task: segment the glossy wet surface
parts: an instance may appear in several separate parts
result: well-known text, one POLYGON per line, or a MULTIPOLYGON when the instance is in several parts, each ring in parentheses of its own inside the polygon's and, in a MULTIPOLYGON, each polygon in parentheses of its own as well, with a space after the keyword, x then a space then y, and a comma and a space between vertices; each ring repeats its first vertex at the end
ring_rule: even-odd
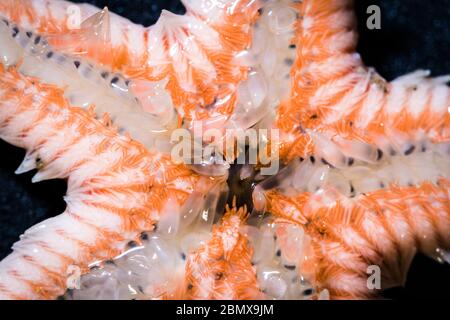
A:
MULTIPOLYGON (((389 80, 418 68, 430 69, 433 75, 450 74, 450 61, 444 57, 449 57, 450 39, 450 28, 448 12, 450 1, 444 0, 431 4, 420 0, 408 1, 393 0, 375 1, 361 0, 356 2, 359 22, 360 40, 358 49, 367 65, 374 67, 389 80), (382 11, 382 30, 370 31, 365 27, 367 15, 365 11, 369 4, 378 4, 382 11)), ((63 199, 66 187, 64 181, 51 181, 34 185, 30 182, 33 172, 20 176, 15 176, 14 171, 22 160, 24 152, 0 141, 0 259, 9 254, 11 246, 26 229, 38 222, 62 212, 65 206, 63 199)), ((436 298, 449 297, 447 290, 442 284, 450 282, 450 267, 440 265, 422 256, 417 256, 413 262, 405 289, 391 289, 385 295, 389 298, 436 298)), ((184 13, 183 6, 176 0, 139 0, 131 2, 126 0, 102 0, 80 1, 74 2, 89 2, 101 7, 108 6, 111 11, 127 17, 135 22, 150 25, 156 21, 163 8, 177 13, 184 13)), ((238 197, 238 205, 247 202, 245 196, 249 187, 245 183, 234 191, 238 197)))

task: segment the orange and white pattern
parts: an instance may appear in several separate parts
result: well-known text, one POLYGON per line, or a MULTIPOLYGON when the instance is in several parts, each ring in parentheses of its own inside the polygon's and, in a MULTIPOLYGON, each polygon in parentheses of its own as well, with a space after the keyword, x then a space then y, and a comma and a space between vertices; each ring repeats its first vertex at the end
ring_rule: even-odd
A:
POLYGON ((342 0, 329 1, 307 0, 299 4, 300 17, 296 37, 297 57, 292 72, 292 96, 279 106, 275 126, 281 130, 281 156, 289 165, 283 170, 291 177, 280 181, 273 178, 256 189, 260 208, 266 206, 267 211, 301 226, 312 239, 313 247, 314 275, 311 279, 318 287, 327 288, 332 298, 368 298, 378 296, 378 290, 368 290, 366 268, 371 265, 381 266, 383 273, 383 288, 402 284, 415 250, 419 250, 441 262, 448 259, 450 216, 449 185, 450 93, 447 76, 431 79, 428 71, 418 71, 399 78, 389 83, 373 70, 364 66, 359 55, 355 52, 356 42, 355 19, 350 1, 342 0), (267 189, 264 199, 260 192, 267 189), (275 188, 268 187, 275 182, 275 188))
POLYGON ((74 5, 67 1, 29 0, 22 1, 8 0, 0 3, 0 12, 7 18, 24 27, 49 37, 50 43, 69 52, 89 57, 98 63, 109 66, 129 77, 153 80, 168 80, 167 88, 170 92, 175 105, 187 120, 202 119, 222 114, 229 117, 235 106, 237 84, 246 78, 247 69, 234 62, 234 57, 251 43, 251 24, 257 17, 258 1, 237 0, 216 1, 184 1, 188 13, 182 16, 164 11, 156 24, 148 28, 144 28, 114 14, 109 14, 107 10, 99 13, 98 9, 89 5, 74 5), (71 29, 74 9, 78 9, 79 28, 71 29), (215 107, 212 111, 207 108, 213 103, 215 107))
POLYGON ((380 289, 403 283, 410 263, 417 250, 441 262, 449 262, 450 232, 450 93, 448 76, 429 78, 429 72, 420 70, 388 82, 364 64, 356 50, 356 23, 351 0, 226 0, 222 1, 184 0, 187 12, 183 17, 164 11, 155 25, 145 28, 107 11, 79 4, 79 27, 71 29, 73 5, 65 1, 37 0, 8 0, 0 2, 0 38, 5 44, 0 50, 0 138, 28 151, 17 173, 37 169, 33 182, 56 178, 68 180, 67 211, 29 229, 14 246, 12 254, 0 262, 0 298, 19 299, 55 298, 74 288, 74 270, 81 270, 81 289, 71 291, 72 298, 207 299, 355 299, 380 297, 380 289), (228 171, 219 177, 198 174, 184 165, 173 164, 168 154, 171 131, 181 127, 192 129, 195 120, 201 120, 205 127, 243 129, 254 127, 280 130, 280 142, 267 145, 278 150, 284 166, 278 174, 264 179, 252 167, 242 176, 251 180, 254 212, 224 206, 229 195, 226 183, 228 171), (372 265, 382 268, 382 288, 369 289, 367 271, 372 265))
POLYGON ((39 83, 38 79, 23 78, 15 69, 5 70, 2 66, 0 78, 1 106, 0 135, 2 139, 28 150, 25 158, 17 172, 22 172, 37 169, 33 182, 57 178, 68 180, 68 188, 66 197, 67 209, 60 215, 45 221, 28 230, 14 246, 14 252, 0 263, 0 298, 18 298, 22 299, 53 298, 64 293, 71 266, 77 267, 84 272, 91 263, 112 258, 123 251, 127 242, 138 237, 142 231, 151 230, 160 217, 174 208, 171 202, 183 204, 196 186, 203 179, 193 174, 185 167, 172 164, 167 156, 150 152, 139 143, 117 133, 107 121, 95 120, 94 113, 68 105, 59 88, 39 83))

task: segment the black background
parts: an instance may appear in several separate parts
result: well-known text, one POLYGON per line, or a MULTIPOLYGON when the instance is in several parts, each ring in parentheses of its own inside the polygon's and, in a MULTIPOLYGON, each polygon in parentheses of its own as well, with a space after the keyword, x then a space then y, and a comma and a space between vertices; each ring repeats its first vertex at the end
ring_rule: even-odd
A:
MULTIPOLYGON (((359 51, 367 65, 374 67, 388 80, 417 69, 430 69, 433 75, 450 74, 450 0, 371 0, 357 0, 356 8, 358 17, 360 34, 359 51), (382 30, 369 30, 364 26, 367 17, 366 8, 373 3, 379 5, 382 13, 382 30)), ((31 184, 32 173, 16 176, 14 171, 22 160, 24 152, 1 141, 0 142, 0 259, 9 254, 11 246, 27 228, 45 219, 63 212, 65 205, 63 199, 66 190, 65 181, 53 181, 31 184)), ((450 266, 438 264, 419 254, 414 260, 409 273, 406 289, 391 289, 384 295, 389 298, 450 298, 448 287, 450 283, 450 266)), ((109 0, 100 0, 80 1, 73 2, 88 2, 101 7, 108 6, 110 10, 146 26, 154 24, 163 8, 178 13, 184 13, 184 9, 178 0, 109 0)))

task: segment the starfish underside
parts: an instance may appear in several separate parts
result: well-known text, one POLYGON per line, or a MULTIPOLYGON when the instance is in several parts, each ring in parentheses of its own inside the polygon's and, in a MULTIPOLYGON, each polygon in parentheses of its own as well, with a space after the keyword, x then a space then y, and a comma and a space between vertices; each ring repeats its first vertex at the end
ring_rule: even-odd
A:
POLYGON ((68 2, 44 0, 1 1, 0 40, 7 42, 0 70, 0 138, 28 151, 18 173, 38 169, 34 182, 55 178, 68 179, 67 211, 32 228, 13 246, 14 252, 0 263, 0 298, 26 299, 55 298, 72 286, 74 266, 82 274, 82 289, 71 292, 74 297, 104 298, 105 279, 113 281, 119 298, 214 299, 376 298, 381 288, 369 289, 367 269, 373 266, 381 267, 383 288, 403 283, 412 257, 418 250, 442 262, 449 260, 447 251, 450 245, 450 104, 449 77, 430 78, 427 71, 418 71, 389 82, 364 65, 356 51, 355 18, 350 0, 261 1, 247 0, 208 1, 184 0, 188 13, 182 17, 164 11, 155 25, 145 29, 111 13, 88 6, 81 6, 83 22, 77 29, 69 29, 68 2), (194 128, 196 120, 223 133, 225 128, 263 128, 280 131, 280 141, 269 141, 268 147, 277 149, 284 167, 278 174, 263 180, 258 174, 261 164, 241 172, 242 180, 253 183, 253 212, 228 206, 222 216, 228 192, 226 170, 211 176, 199 174, 217 171, 174 163, 167 153, 168 137, 176 127, 194 128), (134 292, 119 292, 125 286, 134 292), (97 89, 102 94, 86 94, 97 89))

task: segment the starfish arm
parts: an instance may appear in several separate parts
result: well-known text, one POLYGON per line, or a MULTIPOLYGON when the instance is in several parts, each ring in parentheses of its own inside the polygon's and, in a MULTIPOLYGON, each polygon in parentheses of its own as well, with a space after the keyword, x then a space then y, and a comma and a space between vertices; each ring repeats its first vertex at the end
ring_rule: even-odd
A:
POLYGON ((297 25, 296 43, 297 51, 297 57, 293 73, 293 97, 296 101, 296 105, 303 110, 315 109, 315 105, 310 102, 316 95, 320 96, 323 91, 336 95, 354 85, 359 80, 353 72, 362 65, 359 55, 355 54, 357 39, 357 34, 355 28, 356 20, 352 7, 352 1, 346 0, 334 0, 330 1, 316 0, 303 1, 299 6, 300 18, 297 25))
POLYGON ((103 10, 88 4, 75 4, 68 1, 34 0, 17 1, 13 0, 5 0, 0 5, 0 14, 5 18, 28 30, 47 37, 51 37, 54 45, 64 49, 68 52, 86 55, 98 63, 108 64, 116 70, 130 64, 143 62, 145 57, 145 41, 146 28, 139 25, 108 11, 107 7, 103 10), (95 52, 95 48, 100 49, 102 56, 95 52), (108 51, 101 49, 108 43, 108 51))
POLYGON ((169 79, 167 85, 175 105, 186 119, 201 119, 212 116, 208 110, 202 107, 214 105, 213 112, 215 116, 231 114, 235 106, 237 84, 246 78, 247 69, 234 60, 235 55, 247 49, 251 41, 251 25, 257 17, 257 10, 260 5, 259 1, 233 0, 216 2, 206 1, 184 1, 188 12, 184 15, 176 15, 164 10, 157 23, 149 28, 144 28, 105 10, 101 11, 90 5, 75 5, 66 1, 28 0, 17 3, 13 1, 5 1, 0 4, 0 13, 18 24, 48 37, 51 44, 61 50, 74 54, 82 54, 103 65, 107 65, 131 78, 141 78, 153 80, 169 79), (71 12, 78 7, 80 14, 80 26, 71 28, 71 12))
MULTIPOLYGON (((87 271, 89 264, 114 257, 125 250, 126 243, 131 240, 138 240, 141 231, 151 230, 171 201, 183 205, 194 188, 199 191, 201 179, 182 166, 175 165, 165 156, 147 151, 142 145, 125 136, 119 136, 109 123, 96 120, 93 112, 69 106, 63 96, 63 91, 55 86, 40 84, 36 79, 26 78, 14 70, 5 70, 1 66, 0 75, 0 135, 2 139, 27 150, 27 156, 17 172, 22 172, 37 169, 33 182, 54 178, 68 178, 68 190, 65 198, 67 205, 65 212, 29 229, 13 247, 13 253, 0 262, 0 297, 29 299, 54 298, 64 293, 71 268, 75 267, 83 272, 87 271)), ((212 185, 206 181, 206 186, 212 185)))
POLYGON ((416 249, 440 261, 444 258, 443 254, 450 246, 450 238, 448 232, 450 227, 449 188, 449 180, 441 179, 439 186, 426 183, 419 187, 401 187, 395 186, 363 195, 351 200, 343 198, 332 204, 324 205, 325 199, 313 194, 301 194, 295 197, 287 197, 276 191, 270 192, 270 212, 301 226, 312 239, 312 249, 310 266, 303 266, 304 271, 310 273, 310 278, 318 288, 328 288, 332 298, 374 298, 380 293, 376 290, 370 290, 367 285, 369 276, 367 267, 374 265, 381 268, 382 288, 404 284, 408 268, 416 249))
POLYGON ((450 102, 449 77, 428 78, 429 71, 417 71, 388 83, 372 70, 365 67, 356 51, 355 20, 350 0, 329 1, 307 0, 299 4, 300 17, 296 39, 297 57, 292 73, 292 97, 281 104, 277 112, 275 127, 280 129, 281 145, 280 156, 289 165, 271 183, 261 184, 255 190, 264 194, 268 211, 302 226, 313 239, 314 256, 311 269, 318 286, 324 285, 334 298, 365 298, 377 296, 377 292, 368 290, 366 268, 372 264, 381 266, 385 272, 384 285, 401 284, 416 248, 440 261, 444 260, 450 244, 448 234, 450 226, 448 152, 450 117, 448 109, 450 102))
POLYGON ((261 299, 265 296, 260 291, 256 276, 255 270, 251 262, 253 252, 246 235, 242 231, 242 227, 247 215, 245 208, 237 209, 235 208, 231 209, 227 208, 227 212, 223 218, 221 223, 213 228, 211 239, 198 249, 190 254, 187 259, 185 279, 182 285, 181 296, 185 299, 219 299, 224 300, 261 299))
MULTIPOLYGON (((355 17, 352 11, 352 1, 342 0, 331 1, 310 0, 301 2, 300 9, 301 18, 298 24, 297 39, 297 60, 292 72, 292 92, 291 99, 280 106, 275 126, 281 129, 283 158, 288 161, 296 157, 305 157, 314 152, 317 139, 304 132, 310 130, 324 133, 328 139, 338 136, 344 139, 364 141, 369 144, 381 146, 382 151, 386 144, 398 146, 399 152, 404 152, 411 143, 426 140, 437 142, 449 141, 450 135, 450 114, 447 109, 450 104, 450 89, 446 84, 450 79, 447 75, 433 79, 428 78, 429 72, 420 70, 388 83, 372 69, 367 69, 355 51, 356 45, 355 17)), ((349 152, 341 145, 337 147, 344 153, 349 152)))

